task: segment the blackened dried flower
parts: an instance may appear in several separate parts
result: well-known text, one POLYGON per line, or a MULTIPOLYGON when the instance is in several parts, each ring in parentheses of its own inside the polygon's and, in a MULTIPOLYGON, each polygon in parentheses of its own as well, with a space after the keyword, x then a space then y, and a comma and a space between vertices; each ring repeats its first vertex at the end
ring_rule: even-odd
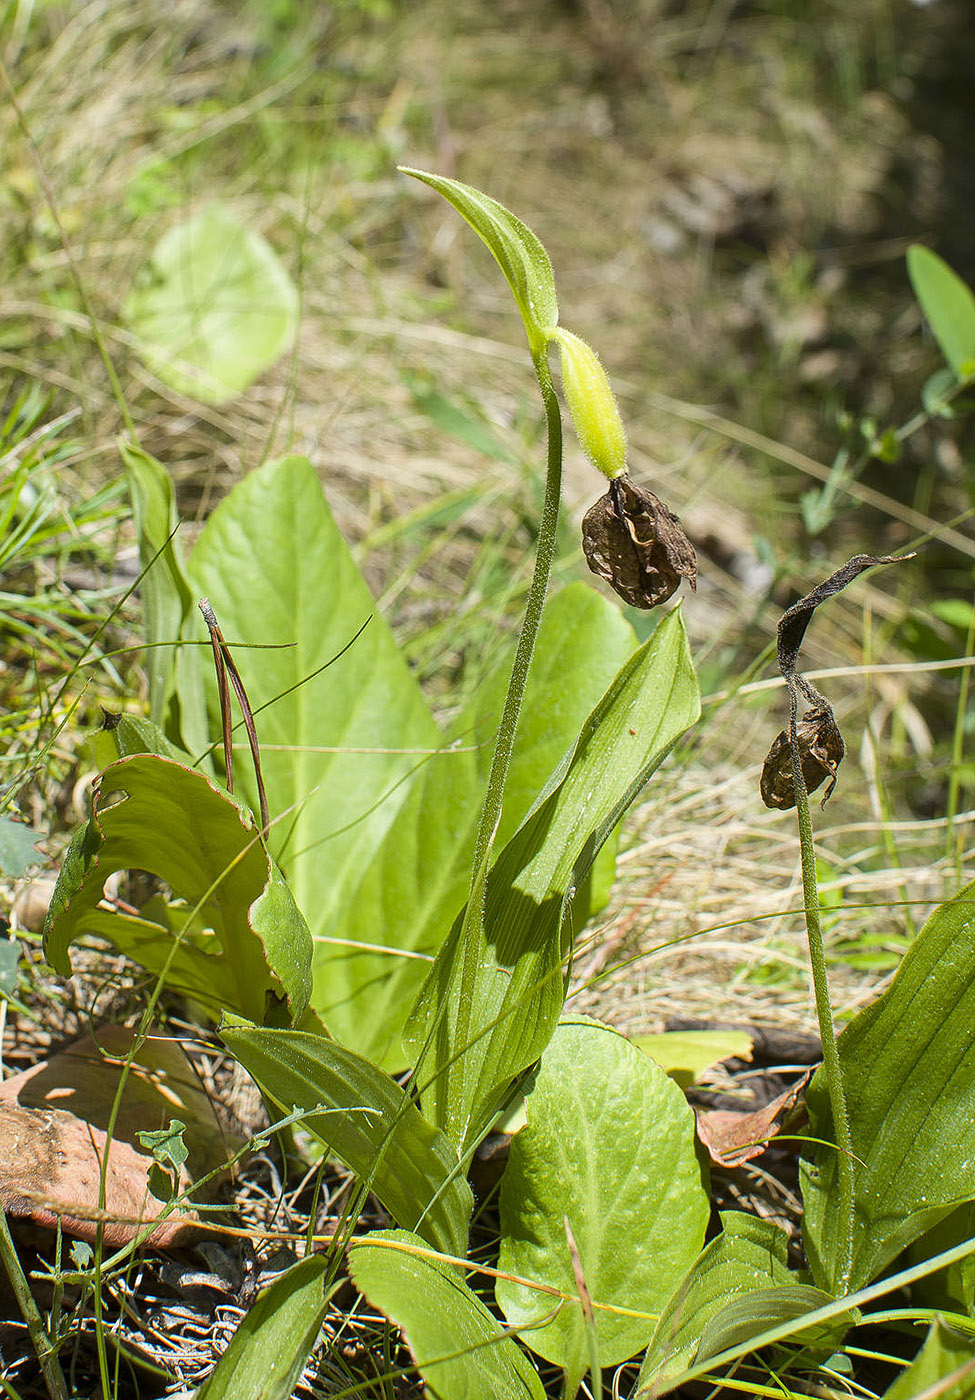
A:
MULTIPOLYGON (((824 807, 835 786, 838 767, 844 756, 846 746, 829 705, 821 708, 807 710, 796 726, 802 773, 807 793, 813 793, 828 776, 829 783, 821 802, 824 807)), ((785 810, 795 807, 796 799, 793 778, 789 733, 787 729, 780 732, 774 741, 765 760, 760 781, 761 798, 767 807, 785 810)))
POLYGON ((777 656, 780 671, 788 686, 790 695, 790 729, 779 732, 764 762, 760 783, 761 797, 766 806, 785 810, 797 806, 792 764, 790 730, 794 730, 803 782, 807 793, 813 793, 828 776, 829 783, 822 801, 823 807, 835 788, 837 769, 845 753, 845 746, 829 702, 798 671, 799 652, 808 626, 817 607, 844 588, 865 569, 904 561, 915 556, 910 554, 903 556, 879 556, 857 555, 784 613, 778 625, 777 656), (810 706, 798 720, 800 694, 810 706))
POLYGON ((608 582, 625 601, 638 608, 649 609, 670 598, 685 578, 695 590, 697 575, 696 554, 678 518, 648 489, 635 486, 626 475, 613 479, 606 493, 589 510, 583 520, 583 548, 590 570, 608 582))

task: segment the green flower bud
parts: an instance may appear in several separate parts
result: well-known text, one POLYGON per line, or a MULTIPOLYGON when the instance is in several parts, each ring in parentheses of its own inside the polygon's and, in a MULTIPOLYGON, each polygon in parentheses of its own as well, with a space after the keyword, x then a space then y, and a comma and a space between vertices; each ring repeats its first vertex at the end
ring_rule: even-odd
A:
POLYGON ((597 355, 587 343, 567 330, 556 328, 551 337, 559 343, 565 396, 579 441, 590 460, 610 481, 620 477, 626 470, 626 447, 624 430, 617 405, 606 374, 597 355))

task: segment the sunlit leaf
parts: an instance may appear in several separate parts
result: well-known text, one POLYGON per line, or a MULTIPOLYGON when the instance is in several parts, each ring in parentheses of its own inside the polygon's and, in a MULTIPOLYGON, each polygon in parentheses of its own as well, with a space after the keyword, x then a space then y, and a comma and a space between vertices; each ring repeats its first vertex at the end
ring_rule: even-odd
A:
POLYGON ((428 1242, 447 1253, 466 1254, 468 1225, 473 1199, 455 1153, 441 1133, 430 1125, 395 1081, 369 1061, 332 1041, 300 1031, 277 1031, 226 1020, 220 1029, 227 1046, 269 1097, 286 1114, 297 1108, 309 1110, 301 1123, 364 1181, 368 1181, 395 1221, 422 1234, 428 1242))
MULTIPOLYGON (((839 1046, 854 1154, 853 1290, 875 1280, 896 1255, 956 1207, 975 1198, 975 1139, 971 1087, 975 1079, 975 882, 931 915, 905 956, 889 988, 853 1020, 840 1038, 839 1046)), ((816 1282, 831 1292, 839 1288, 845 1250, 845 1224, 836 1206, 836 1148, 810 1145, 802 1168, 805 1249, 816 1282)), ((807 1093, 811 1137, 833 1142, 834 1134, 823 1070, 818 1071, 807 1093)))
POLYGON ((318 1337, 326 1312, 324 1285, 329 1263, 327 1256, 313 1253, 285 1272, 247 1310, 220 1361, 195 1394, 195 1400, 289 1400, 318 1337))
POLYGON ((975 370, 975 297, 966 283, 934 252, 922 245, 913 245, 907 252, 907 266, 912 286, 933 334, 957 379, 968 379, 975 370))
POLYGON ((437 191, 453 205, 488 246, 505 275, 520 311, 533 352, 541 352, 558 323, 558 309, 553 272, 546 250, 532 230, 500 203, 478 190, 449 178, 401 166, 402 172, 422 181, 437 191))
MULTIPOLYGON (((695 1147, 694 1114, 680 1090, 660 1067, 608 1026, 581 1020, 560 1024, 546 1049, 527 1095, 527 1126, 513 1138, 501 1189, 500 1270, 575 1296, 577 1292, 564 1221, 571 1227, 594 1312, 601 1365, 615 1365, 636 1353, 650 1340, 659 1313, 701 1249, 710 1209, 704 1170, 695 1147), (612 1307, 633 1310, 644 1317, 613 1313, 612 1307)), ((566 1394, 573 1395, 590 1360, 584 1315, 578 1303, 565 1303, 552 1318, 552 1296, 502 1277, 495 1286, 499 1303, 509 1324, 527 1328, 522 1337, 532 1349, 567 1371, 566 1394)))
POLYGON ((295 336, 299 305, 298 291, 268 242, 261 235, 245 226, 225 206, 213 205, 180 221, 163 235, 153 251, 149 265, 125 302, 123 317, 147 363, 166 385, 206 403, 223 404, 242 392, 283 353, 295 336))
POLYGON ((481 1300, 471 1291, 458 1268, 429 1257, 420 1239, 404 1231, 379 1231, 353 1243, 349 1252, 349 1270, 353 1281, 371 1303, 401 1328, 417 1366, 431 1394, 445 1400, 544 1400, 545 1391, 537 1374, 515 1340, 509 1338, 481 1300))

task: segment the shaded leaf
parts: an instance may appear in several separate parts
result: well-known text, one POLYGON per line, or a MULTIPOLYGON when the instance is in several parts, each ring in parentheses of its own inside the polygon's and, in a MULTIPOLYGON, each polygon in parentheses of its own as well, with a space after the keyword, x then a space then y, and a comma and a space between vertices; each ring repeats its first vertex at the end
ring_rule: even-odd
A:
MULTIPOLYGON (((709 1199, 695 1145, 693 1114, 682 1093, 664 1071, 617 1032, 596 1022, 574 1019, 558 1025, 526 1095, 527 1126, 512 1139, 508 1165, 502 1180, 500 1271, 574 1295, 578 1292, 564 1221, 577 1244, 581 1270, 594 1307, 594 1320, 601 1365, 612 1366, 630 1357, 649 1341, 659 1312, 701 1248, 709 1213, 709 1199), (614 1306, 648 1315, 639 1318, 612 1312, 614 1306)), ((578 1303, 565 1302, 552 1318, 552 1296, 503 1277, 496 1284, 498 1302, 509 1324, 524 1328, 523 1339, 535 1352, 566 1369, 566 1394, 573 1396, 589 1363, 590 1347, 584 1315, 578 1303)))
POLYGON ((513 1080, 540 1055, 555 1028, 564 1001, 563 962, 571 939, 566 910, 599 849, 670 748, 699 714, 699 695, 679 611, 665 617, 651 638, 625 664, 583 726, 579 738, 516 833, 501 850, 487 880, 485 908, 473 903, 474 920, 457 922, 433 965, 406 1030, 417 1053, 424 1052, 417 1071, 424 1112, 445 1131, 461 1152, 476 1141, 502 1106, 513 1080))
POLYGON ((306 1257, 276 1280, 247 1311, 218 1364, 195 1394, 194 1400, 289 1400, 320 1332, 327 1308, 324 1289, 329 1259, 315 1254, 306 1257))
POLYGON ((439 1250, 462 1256, 466 1253, 468 1223, 473 1203, 470 1189, 447 1139, 427 1122, 399 1085, 371 1062, 334 1042, 302 1031, 268 1030, 227 1019, 220 1029, 225 1043, 270 1099, 286 1114, 297 1108, 309 1111, 301 1124, 372 1188, 396 1222, 421 1234, 439 1250))
POLYGON ((508 281, 522 317, 533 353, 540 353, 558 322, 558 309, 553 272, 547 253, 532 230, 500 203, 478 190, 452 179, 406 167, 399 167, 402 172, 419 180, 433 188, 452 204, 488 246, 508 281))
POLYGON ((975 1390, 975 1339, 952 1328, 940 1319, 936 1319, 929 1329, 924 1345, 915 1361, 899 1375, 885 1393, 884 1400, 915 1400, 930 1395, 932 1400, 970 1400, 975 1390))
POLYGON ((349 1248, 349 1270, 356 1287, 403 1332, 418 1369, 431 1393, 443 1400, 544 1400, 545 1391, 537 1374, 523 1352, 466 1284, 458 1267, 430 1258, 420 1239, 404 1231, 380 1231, 354 1242, 349 1248))
MULTIPOLYGON (((111 1248, 130 1242, 144 1225, 159 1217, 163 1204, 150 1194, 147 1181, 155 1160, 141 1140, 179 1113, 186 1127, 183 1136, 186 1158, 177 1175, 181 1192, 227 1160, 233 1148, 225 1143, 206 1094, 177 1042, 156 1032, 139 1047, 125 1083, 111 1144, 106 1137, 112 1108, 121 1083, 122 1062, 132 1047, 133 1033, 125 1027, 109 1025, 99 1028, 97 1046, 90 1035, 0 1084, 0 1190, 5 1210, 52 1229, 57 1225, 92 1242, 97 1230, 101 1162, 108 1151, 103 1236, 111 1248)), ((151 1234, 155 1247, 170 1247, 200 1224, 196 1212, 183 1207, 174 1212, 151 1234)))
POLYGON ((207 403, 224 404, 236 396, 277 360, 295 337, 299 306, 297 289, 266 239, 240 222, 226 207, 216 204, 175 224, 157 243, 147 268, 125 302, 123 316, 149 366, 169 387, 207 403))
POLYGON ((907 268, 914 292, 941 350, 957 379, 968 379, 975 371, 975 297, 966 283, 935 253, 922 245, 913 245, 907 251, 907 268))
MULTIPOLYGON (((975 1198, 975 1127, 970 1086, 975 1082, 975 883, 933 912, 905 956, 888 989, 849 1024, 838 1042, 849 1114, 854 1161, 854 1217, 851 1289, 860 1288, 879 1276, 896 1255, 956 1207, 975 1198)), ((815 1280, 829 1290, 837 1288, 842 1266, 844 1225, 835 1207, 836 1150, 811 1144, 802 1166, 805 1248, 815 1280)), ((833 1143, 834 1133, 822 1069, 811 1081, 807 1096, 811 1136, 833 1143)))
POLYGON ((93 818, 73 838, 62 865, 44 930, 45 956, 62 975, 71 975, 70 944, 85 933, 106 937, 153 972, 162 973, 177 941, 169 982, 217 1011, 230 1007, 262 1020, 280 996, 287 999, 292 1018, 297 1019, 307 1005, 311 987, 309 935, 285 882, 264 849, 252 815, 199 773, 157 755, 138 754, 113 764, 96 779, 92 792, 93 818), (187 909, 177 931, 153 921, 98 908, 108 874, 121 869, 148 870, 186 900, 187 909), (195 905, 200 918, 190 919, 195 905))

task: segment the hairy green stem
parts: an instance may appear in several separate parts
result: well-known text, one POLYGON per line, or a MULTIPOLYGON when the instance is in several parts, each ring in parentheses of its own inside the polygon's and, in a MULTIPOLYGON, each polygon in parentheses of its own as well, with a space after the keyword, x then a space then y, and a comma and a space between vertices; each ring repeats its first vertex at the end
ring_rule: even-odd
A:
POLYGON ((833 1017, 821 923, 812 822, 797 736, 798 700, 795 687, 790 684, 790 750, 800 847, 803 896, 808 947, 823 1056, 823 1066, 833 1121, 837 1158, 838 1212, 844 1236, 839 1288, 843 1294, 848 1290, 852 1271, 854 1216, 854 1156, 840 1060, 833 1024, 833 1017))
POLYGON ((0 1261, 13 1290, 41 1368, 47 1390, 52 1400, 67 1400, 68 1389, 60 1363, 54 1350, 17 1255, 9 1229, 4 1211, 0 1208, 0 1261))
POLYGON ((501 815, 506 780, 518 721, 555 555, 558 512, 561 492, 562 458, 561 416, 546 353, 533 354, 533 362, 545 410, 548 441, 546 487, 540 522, 534 570, 504 706, 501 717, 474 849, 471 887, 473 892, 481 864, 488 850, 501 815))

